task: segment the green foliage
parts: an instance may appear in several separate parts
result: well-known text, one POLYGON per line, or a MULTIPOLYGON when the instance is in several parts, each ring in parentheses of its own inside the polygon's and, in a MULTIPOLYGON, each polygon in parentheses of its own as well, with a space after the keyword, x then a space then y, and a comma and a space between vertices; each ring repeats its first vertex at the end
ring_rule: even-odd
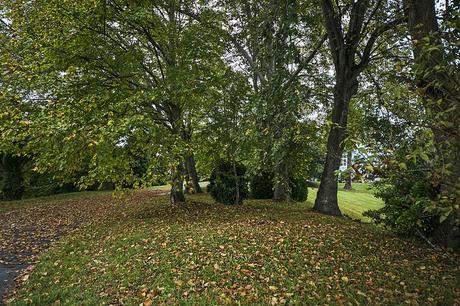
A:
POLYGON ((434 169, 436 157, 434 155, 431 160, 427 158, 427 153, 421 145, 415 142, 410 144, 406 144, 400 147, 394 154, 392 159, 387 158, 386 162, 380 168, 379 174, 382 180, 375 184, 376 190, 375 195, 383 200, 385 205, 381 209, 367 212, 364 214, 370 217, 377 223, 381 224, 399 234, 407 236, 416 234, 419 232, 430 235, 440 222, 440 212, 430 208, 437 207, 441 198, 441 187, 439 183, 439 176, 434 169))
POLYGON ((230 205, 235 204, 242 204, 244 198, 246 198, 248 194, 247 186, 247 182, 245 178, 246 168, 243 164, 232 161, 228 161, 220 160, 217 164, 212 173, 210 179, 210 183, 208 186, 208 191, 216 202, 230 205), (237 192, 239 192, 239 198, 237 202, 237 192))
POLYGON ((365 212, 364 215, 373 219, 377 224, 381 224, 399 234, 406 236, 414 235, 419 231, 428 234, 432 232, 437 224, 438 217, 433 213, 426 210, 431 204, 431 200, 435 199, 439 191, 434 188, 429 181, 416 174, 402 177, 390 184, 386 181, 381 182, 375 195, 384 201, 384 207, 380 209, 365 212))
MULTIPOLYGON (((257 174, 252 177, 250 186, 251 188, 251 196, 256 199, 272 199, 274 194, 274 176, 272 172, 266 171, 257 174)), ((307 180, 302 178, 292 178, 292 176, 289 180, 290 194, 291 199, 297 202, 303 202, 307 200, 308 196, 308 188, 310 183, 312 183, 307 180)))
POLYGON ((251 196, 255 199, 272 199, 274 194, 273 189, 273 173, 268 171, 263 171, 258 173, 251 178, 250 186, 251 192, 251 196))
POLYGON ((73 192, 77 191, 75 184, 71 182, 67 183, 61 182, 55 179, 52 174, 46 173, 38 173, 32 170, 26 165, 23 170, 24 172, 24 198, 40 197, 45 196, 56 194, 73 192))
MULTIPOLYGON (((171 1, 159 3, 126 1, 122 4, 89 0, 34 2, 5 0, 0 11, 1 18, 11 22, 1 40, 2 70, 0 104, 0 148, 27 139, 23 151, 34 157, 38 171, 59 174, 61 179, 83 173, 78 183, 83 189, 100 182, 114 182, 118 187, 148 185, 164 176, 158 169, 169 169, 183 160, 184 155, 193 153, 194 147, 183 136, 186 131, 191 131, 200 119, 200 111, 219 96, 217 89, 221 74, 226 68, 221 57, 224 43, 217 33, 179 12, 188 3, 171 1)), ((201 19, 206 22, 204 14, 201 19)))
POLYGON ((13 155, 4 153, 0 155, 0 200, 14 200, 21 199, 24 191, 23 173, 22 168, 25 161, 23 157, 13 155))
POLYGON ((295 201, 299 202, 303 202, 307 200, 308 196, 308 182, 306 179, 300 178, 291 178, 291 198, 295 201))

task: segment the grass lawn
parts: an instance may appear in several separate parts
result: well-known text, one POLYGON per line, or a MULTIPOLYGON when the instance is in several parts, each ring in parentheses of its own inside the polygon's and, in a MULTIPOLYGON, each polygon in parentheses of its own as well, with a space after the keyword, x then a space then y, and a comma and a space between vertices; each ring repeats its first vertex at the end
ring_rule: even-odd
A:
MULTIPOLYGON (((321 215, 311 211, 306 204, 276 204, 269 201, 251 200, 240 206, 226 206, 214 203, 208 195, 189 196, 187 206, 172 207, 167 196, 157 196, 124 206, 100 223, 90 225, 62 241, 42 257, 32 272, 26 277, 9 303, 13 305, 48 305, 56 303, 63 305, 89 305, 226 304, 414 304, 451 305, 460 303, 459 267, 450 263, 427 247, 414 241, 400 239, 372 225, 353 222, 347 219, 321 215)), ((341 197, 352 201, 354 195, 367 193, 354 192, 341 197)))
MULTIPOLYGON (((339 184, 339 189, 338 196, 339 206, 343 214, 352 218, 360 220, 364 222, 368 222, 372 221, 368 218, 363 216, 362 213, 368 210, 375 210, 383 207, 383 201, 374 197, 372 191, 369 184, 355 183, 353 185, 353 190, 349 191, 343 191, 343 183, 339 184)), ((309 188, 309 194, 308 201, 311 207, 313 207, 313 204, 316 197, 317 189, 313 188, 309 188)))

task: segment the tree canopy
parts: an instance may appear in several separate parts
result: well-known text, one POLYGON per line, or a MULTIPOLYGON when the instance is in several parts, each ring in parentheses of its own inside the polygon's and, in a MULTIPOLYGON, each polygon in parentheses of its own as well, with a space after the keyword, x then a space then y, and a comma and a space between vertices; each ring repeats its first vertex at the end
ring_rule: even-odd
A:
MULTIPOLYGON (((410 211, 409 226, 414 232, 434 233, 440 227, 452 234, 459 224, 460 184, 459 16, 459 2, 371 0, 344 1, 318 0, 230 0, 208 1, 174 0, 145 1, 139 0, 3 0, 0 6, 0 51, 1 57, 0 92, 0 155, 3 161, 1 179, 21 181, 23 177, 10 174, 18 167, 24 172, 46 175, 62 185, 70 183, 81 189, 100 188, 108 183, 119 188, 150 186, 162 181, 171 183, 171 202, 185 202, 184 192, 201 192, 200 179, 209 177, 219 164, 242 165, 247 169, 244 180, 239 181, 235 170, 236 192, 240 193, 239 183, 265 172, 273 183, 273 200, 285 202, 293 201, 293 182, 321 179, 314 209, 325 214, 340 215, 337 200, 338 169, 345 150, 367 151, 359 167, 382 179, 382 197, 389 207, 408 194, 414 195, 398 209, 374 213, 376 220, 387 214, 387 226, 397 227, 398 218, 410 211), (415 180, 431 192, 408 191, 406 186, 415 180), (390 211, 396 219, 390 220, 390 211)), ((21 188, 7 196, 21 197, 21 188)))

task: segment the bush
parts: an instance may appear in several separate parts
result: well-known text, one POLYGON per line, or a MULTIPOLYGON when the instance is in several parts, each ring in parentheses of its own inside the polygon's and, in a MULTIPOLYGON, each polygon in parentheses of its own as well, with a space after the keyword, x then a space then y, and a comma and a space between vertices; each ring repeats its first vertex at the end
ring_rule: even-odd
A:
MULTIPOLYGON (((255 176, 251 179, 251 188, 252 196, 256 199, 269 199, 273 198, 274 192, 274 188, 273 173, 267 171, 259 174, 255 176)), ((302 179, 290 178, 290 182, 291 196, 292 200, 299 202, 303 202, 307 200, 308 196, 308 188, 310 183, 308 180, 302 179)))
POLYGON ((299 202, 303 202, 307 200, 308 196, 308 181, 304 179, 292 178, 291 179, 291 198, 295 201, 299 202))
POLYGON ((246 170, 245 166, 239 163, 235 165, 237 177, 234 176, 234 165, 232 161, 219 161, 211 174, 210 183, 208 186, 208 191, 215 201, 228 205, 237 204, 242 204, 244 198, 246 198, 248 192, 247 187, 247 183, 244 177, 246 170), (239 194, 240 192, 238 203, 236 203, 236 193, 237 195, 236 182, 238 177, 239 194))
POLYGON ((421 175, 419 176, 407 173, 398 178, 393 180, 385 180, 376 185, 377 189, 376 196, 384 201, 384 207, 378 210, 367 211, 363 215, 370 217, 378 224, 382 224, 383 226, 392 230, 396 233, 405 236, 414 235, 419 230, 426 234, 430 234, 437 225, 439 217, 433 212, 429 212, 426 208, 429 207, 432 200, 436 199, 439 192, 429 181, 421 175))
POLYGON ((15 156, 8 154, 0 154, 0 199, 5 200, 16 200, 21 199, 24 191, 23 174, 22 167, 25 161, 22 157, 15 156))
POLYGON ((273 173, 266 171, 264 171, 252 177, 250 187, 251 185, 251 194, 253 198, 258 199, 269 199, 273 198, 274 193, 273 190, 273 173))
POLYGON ((66 183, 60 182, 53 177, 50 173, 38 173, 31 170, 30 164, 26 164, 23 169, 24 175, 24 198, 29 198, 45 196, 62 193, 75 192, 77 190, 73 183, 66 183))

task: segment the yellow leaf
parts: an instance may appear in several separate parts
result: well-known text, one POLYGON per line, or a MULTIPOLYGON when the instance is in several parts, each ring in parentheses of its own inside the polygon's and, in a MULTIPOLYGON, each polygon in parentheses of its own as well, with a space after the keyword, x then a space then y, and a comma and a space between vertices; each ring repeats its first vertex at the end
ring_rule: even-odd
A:
POLYGON ((143 302, 143 306, 151 306, 152 304, 152 300, 150 299, 148 299, 143 302))

